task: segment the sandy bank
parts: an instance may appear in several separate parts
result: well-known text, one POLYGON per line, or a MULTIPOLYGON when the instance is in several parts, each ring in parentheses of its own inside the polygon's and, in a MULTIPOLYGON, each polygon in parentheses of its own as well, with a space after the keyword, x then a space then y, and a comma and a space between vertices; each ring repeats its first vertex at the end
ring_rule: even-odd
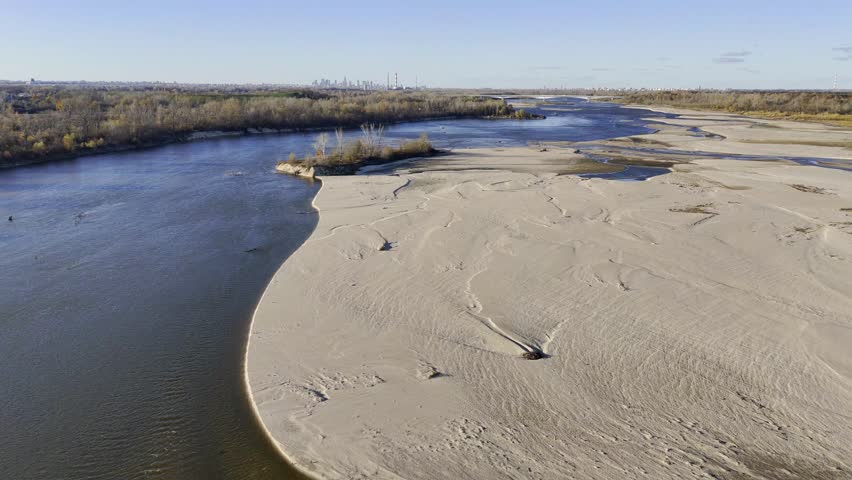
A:
MULTIPOLYGON (((444 165, 415 165, 397 175, 328 177, 315 203, 321 214, 315 233, 277 272, 255 314, 247 360, 249 384, 262 421, 297 466, 326 478, 554 478, 849 478, 852 473, 852 274, 852 173, 780 163, 705 159, 673 167, 674 173, 642 182, 617 182, 552 173, 578 157, 562 151, 563 159, 529 149, 464 151, 444 165), (523 360, 530 351, 546 358, 523 360)), ((693 141, 684 124, 665 141, 675 150, 693 141)))
POLYGON ((747 155, 814 157, 852 160, 852 130, 823 124, 749 118, 739 115, 714 112, 710 113, 675 108, 663 107, 628 106, 628 108, 642 108, 660 112, 678 114, 679 118, 671 119, 652 118, 647 120, 672 126, 652 138, 662 141, 673 140, 672 133, 679 137, 674 141, 686 150, 747 155), (690 140, 675 132, 687 128, 699 128, 703 131, 717 136, 708 138, 696 135, 690 140))

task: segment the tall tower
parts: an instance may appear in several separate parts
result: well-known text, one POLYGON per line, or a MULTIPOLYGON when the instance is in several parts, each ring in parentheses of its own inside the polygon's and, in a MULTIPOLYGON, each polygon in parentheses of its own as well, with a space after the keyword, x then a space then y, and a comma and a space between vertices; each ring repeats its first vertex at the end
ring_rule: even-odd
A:
POLYGON ((837 87, 838 80, 838 75, 839 74, 835 73, 833 85, 833 91, 835 91, 836 93, 838 86, 837 87))
POLYGON ((390 82, 389 71, 387 74, 387 79, 386 90, 390 90, 390 82))
POLYGON ((395 87, 393 88, 397 89, 399 88, 398 75, 395 71, 395 87))

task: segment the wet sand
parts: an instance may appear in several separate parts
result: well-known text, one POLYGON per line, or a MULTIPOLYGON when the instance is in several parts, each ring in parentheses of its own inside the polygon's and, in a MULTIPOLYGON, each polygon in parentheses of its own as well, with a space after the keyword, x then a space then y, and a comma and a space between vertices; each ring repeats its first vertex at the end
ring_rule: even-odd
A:
MULTIPOLYGON (((638 155, 671 165, 672 173, 637 183, 565 175, 574 166, 585 168, 584 157, 571 153, 577 145, 551 145, 546 153, 530 148, 462 150, 434 165, 424 162, 384 175, 325 178, 315 202, 320 221, 309 240, 285 262, 268 287, 254 317, 247 359, 247 378, 261 420, 294 465, 323 478, 781 478, 849 478, 852 474, 852 359, 852 172, 781 161, 735 160, 660 152, 693 150, 756 155, 849 158, 841 147, 749 143, 765 130, 780 129, 800 141, 848 138, 848 131, 815 131, 811 125, 779 121, 775 127, 718 126, 720 115, 690 112, 689 118, 664 121, 671 127, 641 138, 659 143, 628 142, 655 149, 638 155), (694 127, 720 136, 697 137, 694 127)), ((624 145, 624 140, 595 143, 612 149, 624 145)))

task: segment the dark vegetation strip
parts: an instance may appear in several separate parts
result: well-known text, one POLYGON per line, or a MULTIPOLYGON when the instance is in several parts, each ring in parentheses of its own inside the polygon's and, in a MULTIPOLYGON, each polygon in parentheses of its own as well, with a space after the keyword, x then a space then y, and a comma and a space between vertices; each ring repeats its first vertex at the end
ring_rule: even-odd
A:
POLYGON ((664 105, 685 108, 722 111, 764 118, 821 122, 844 126, 852 126, 852 92, 773 92, 769 91, 759 92, 737 91, 679 91, 648 91, 627 93, 616 100, 622 103, 649 105, 664 105))

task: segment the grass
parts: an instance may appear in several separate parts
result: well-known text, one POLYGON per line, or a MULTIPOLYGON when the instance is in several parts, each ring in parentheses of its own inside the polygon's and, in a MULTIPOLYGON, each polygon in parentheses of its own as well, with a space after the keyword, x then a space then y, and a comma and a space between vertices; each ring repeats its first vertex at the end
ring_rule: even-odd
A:
POLYGON ((791 184, 790 187, 802 192, 820 194, 825 194, 827 193, 826 189, 819 187, 811 186, 800 184, 791 184))
POLYGON ((686 161, 682 161, 675 159, 658 160, 655 158, 650 158, 625 155, 610 151, 605 151, 601 152, 594 152, 595 154, 606 158, 608 163, 612 164, 630 166, 642 166, 653 167, 670 168, 677 164, 689 163, 686 161))
POLYGON ((640 137, 626 137, 631 142, 637 144, 641 144, 654 145, 666 147, 672 147, 673 145, 669 143, 657 140, 640 137))
POLYGON ((678 207, 668 209, 672 212, 683 213, 693 213, 711 215, 717 215, 717 213, 708 209, 713 207, 712 202, 707 204, 702 204, 693 206, 685 207, 678 207))

